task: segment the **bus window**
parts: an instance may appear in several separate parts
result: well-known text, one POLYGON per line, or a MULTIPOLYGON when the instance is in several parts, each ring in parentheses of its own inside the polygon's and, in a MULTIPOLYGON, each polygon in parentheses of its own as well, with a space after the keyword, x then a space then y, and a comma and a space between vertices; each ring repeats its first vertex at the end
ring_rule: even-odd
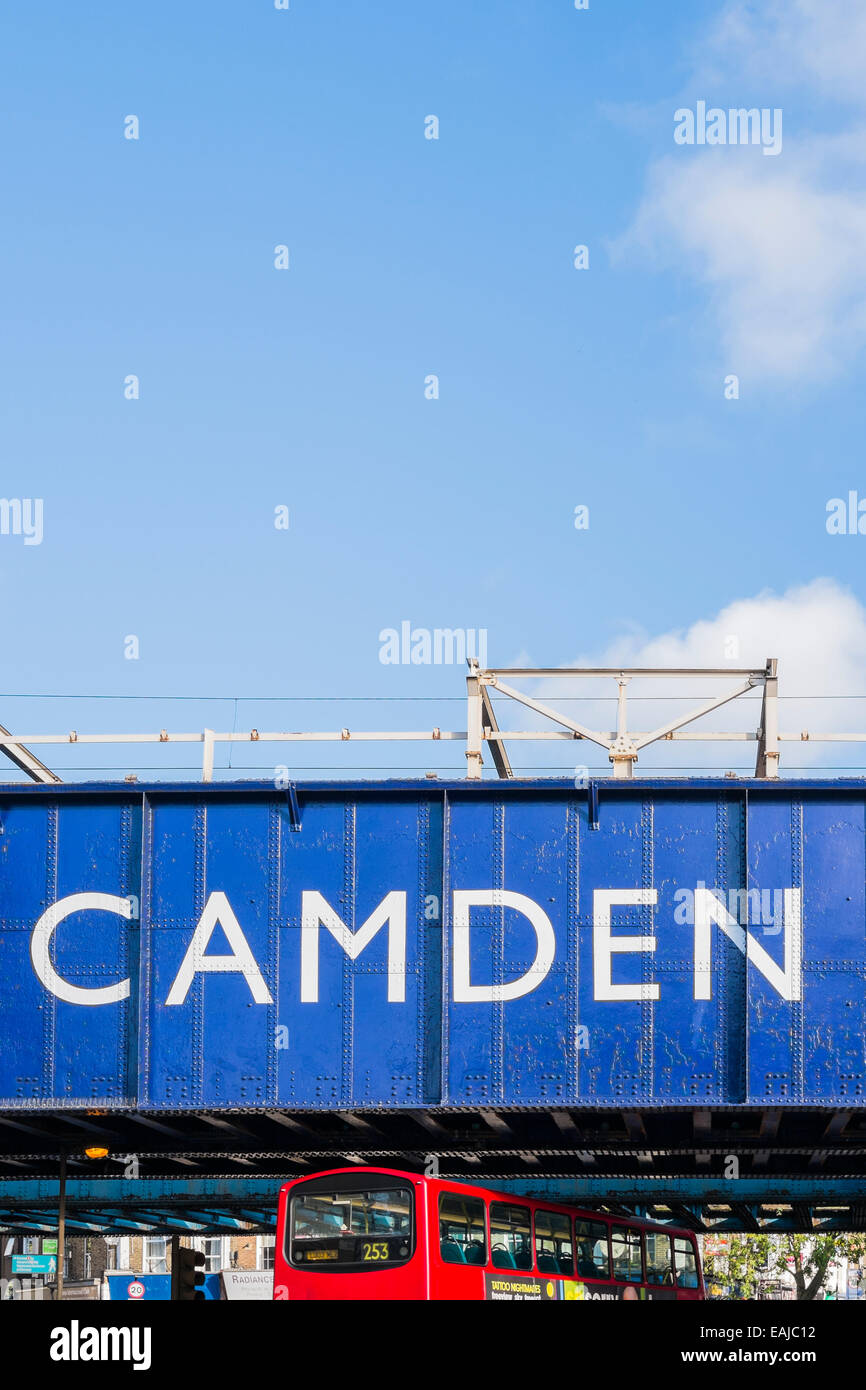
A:
POLYGON ((684 1238, 674 1238, 674 1263, 677 1285, 682 1288, 695 1289, 699 1288, 699 1281, 694 1248, 690 1241, 684 1238))
POLYGON ((575 1236, 577 1256, 577 1272, 580 1277, 594 1279, 605 1279, 609 1277, 610 1269, 608 1242, 608 1226, 604 1223, 581 1219, 575 1219, 575 1236))
POLYGON ((668 1235, 656 1232, 648 1231, 644 1232, 647 1284, 670 1285, 674 1282, 671 1259, 671 1240, 668 1235))
POLYGON ((484 1202, 480 1199, 455 1193, 442 1192, 439 1202, 440 1253, 442 1260, 448 1263, 478 1265, 486 1264, 487 1258, 484 1202))
POLYGON ((491 1262, 495 1268, 506 1269, 531 1270, 533 1266, 529 1208, 498 1202, 492 1202, 490 1208, 490 1226, 491 1262))
POLYGON ((626 1228, 612 1230, 613 1277, 615 1280, 640 1283, 642 1279, 641 1252, 641 1236, 639 1231, 626 1228))
POLYGON ((573 1253, 570 1218, 566 1215, 537 1209, 535 1216, 535 1245, 537 1270, 542 1273, 565 1274, 573 1275, 573 1253))
POLYGON ((292 1197, 289 1224, 291 1263, 314 1269, 356 1267, 368 1269, 406 1262, 411 1255, 413 1195, 410 1189, 401 1185, 356 1191, 341 1181, 329 1189, 327 1178, 305 1184, 292 1197))

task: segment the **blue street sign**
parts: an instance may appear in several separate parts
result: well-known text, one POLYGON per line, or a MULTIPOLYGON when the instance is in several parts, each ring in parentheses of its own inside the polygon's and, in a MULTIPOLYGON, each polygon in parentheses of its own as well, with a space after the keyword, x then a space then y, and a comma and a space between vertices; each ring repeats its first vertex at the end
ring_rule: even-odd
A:
POLYGON ((57 1255, 15 1255, 11 1257, 13 1275, 20 1274, 34 1274, 51 1275, 56 1274, 57 1266, 57 1255))
POLYGON ((170 1299, 171 1281, 171 1274, 152 1274, 144 1275, 112 1272, 107 1274, 110 1300, 135 1302, 144 1301, 164 1301, 170 1299))

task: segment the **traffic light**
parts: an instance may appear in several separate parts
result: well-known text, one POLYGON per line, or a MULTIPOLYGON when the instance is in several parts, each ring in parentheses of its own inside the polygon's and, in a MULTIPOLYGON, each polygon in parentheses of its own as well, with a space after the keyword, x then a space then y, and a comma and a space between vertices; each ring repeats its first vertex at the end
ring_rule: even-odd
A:
POLYGON ((172 1295, 174 1299, 186 1301, 204 1300, 204 1273, 205 1255, 200 1251, 182 1247, 177 1252, 177 1269, 173 1270, 172 1287, 172 1295))

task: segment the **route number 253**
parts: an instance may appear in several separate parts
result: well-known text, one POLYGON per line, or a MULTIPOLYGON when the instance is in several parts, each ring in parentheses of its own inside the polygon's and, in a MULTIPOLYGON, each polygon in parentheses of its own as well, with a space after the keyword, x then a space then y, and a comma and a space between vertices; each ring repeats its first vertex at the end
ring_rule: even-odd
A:
POLYGON ((362 1257, 364 1261, 372 1261, 387 1260, 389 1250, 387 1242, 383 1242, 369 1243, 365 1242, 362 1247, 362 1257))

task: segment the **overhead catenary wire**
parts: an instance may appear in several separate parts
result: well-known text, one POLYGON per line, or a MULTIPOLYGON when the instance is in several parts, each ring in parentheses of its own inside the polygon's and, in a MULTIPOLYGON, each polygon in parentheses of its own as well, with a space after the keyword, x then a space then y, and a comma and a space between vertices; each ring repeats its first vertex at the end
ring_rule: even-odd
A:
MULTIPOLYGON (((30 693, 0 693, 0 700, 36 700, 135 701, 213 703, 450 703, 466 704, 466 696, 442 695, 304 695, 300 696, 268 695, 195 695, 142 694, 30 693)), ((805 700, 866 700, 866 692, 861 693, 779 694, 775 697, 780 701, 805 700)), ((686 694, 672 695, 629 695, 629 702, 651 702, 690 701, 703 698, 703 694, 686 694)), ((582 703, 616 703, 617 697, 613 695, 570 696, 556 694, 557 702, 582 703)), ((740 696, 740 700, 761 700, 759 693, 740 696)), ((495 696, 497 691, 493 688, 490 693, 495 696)))

